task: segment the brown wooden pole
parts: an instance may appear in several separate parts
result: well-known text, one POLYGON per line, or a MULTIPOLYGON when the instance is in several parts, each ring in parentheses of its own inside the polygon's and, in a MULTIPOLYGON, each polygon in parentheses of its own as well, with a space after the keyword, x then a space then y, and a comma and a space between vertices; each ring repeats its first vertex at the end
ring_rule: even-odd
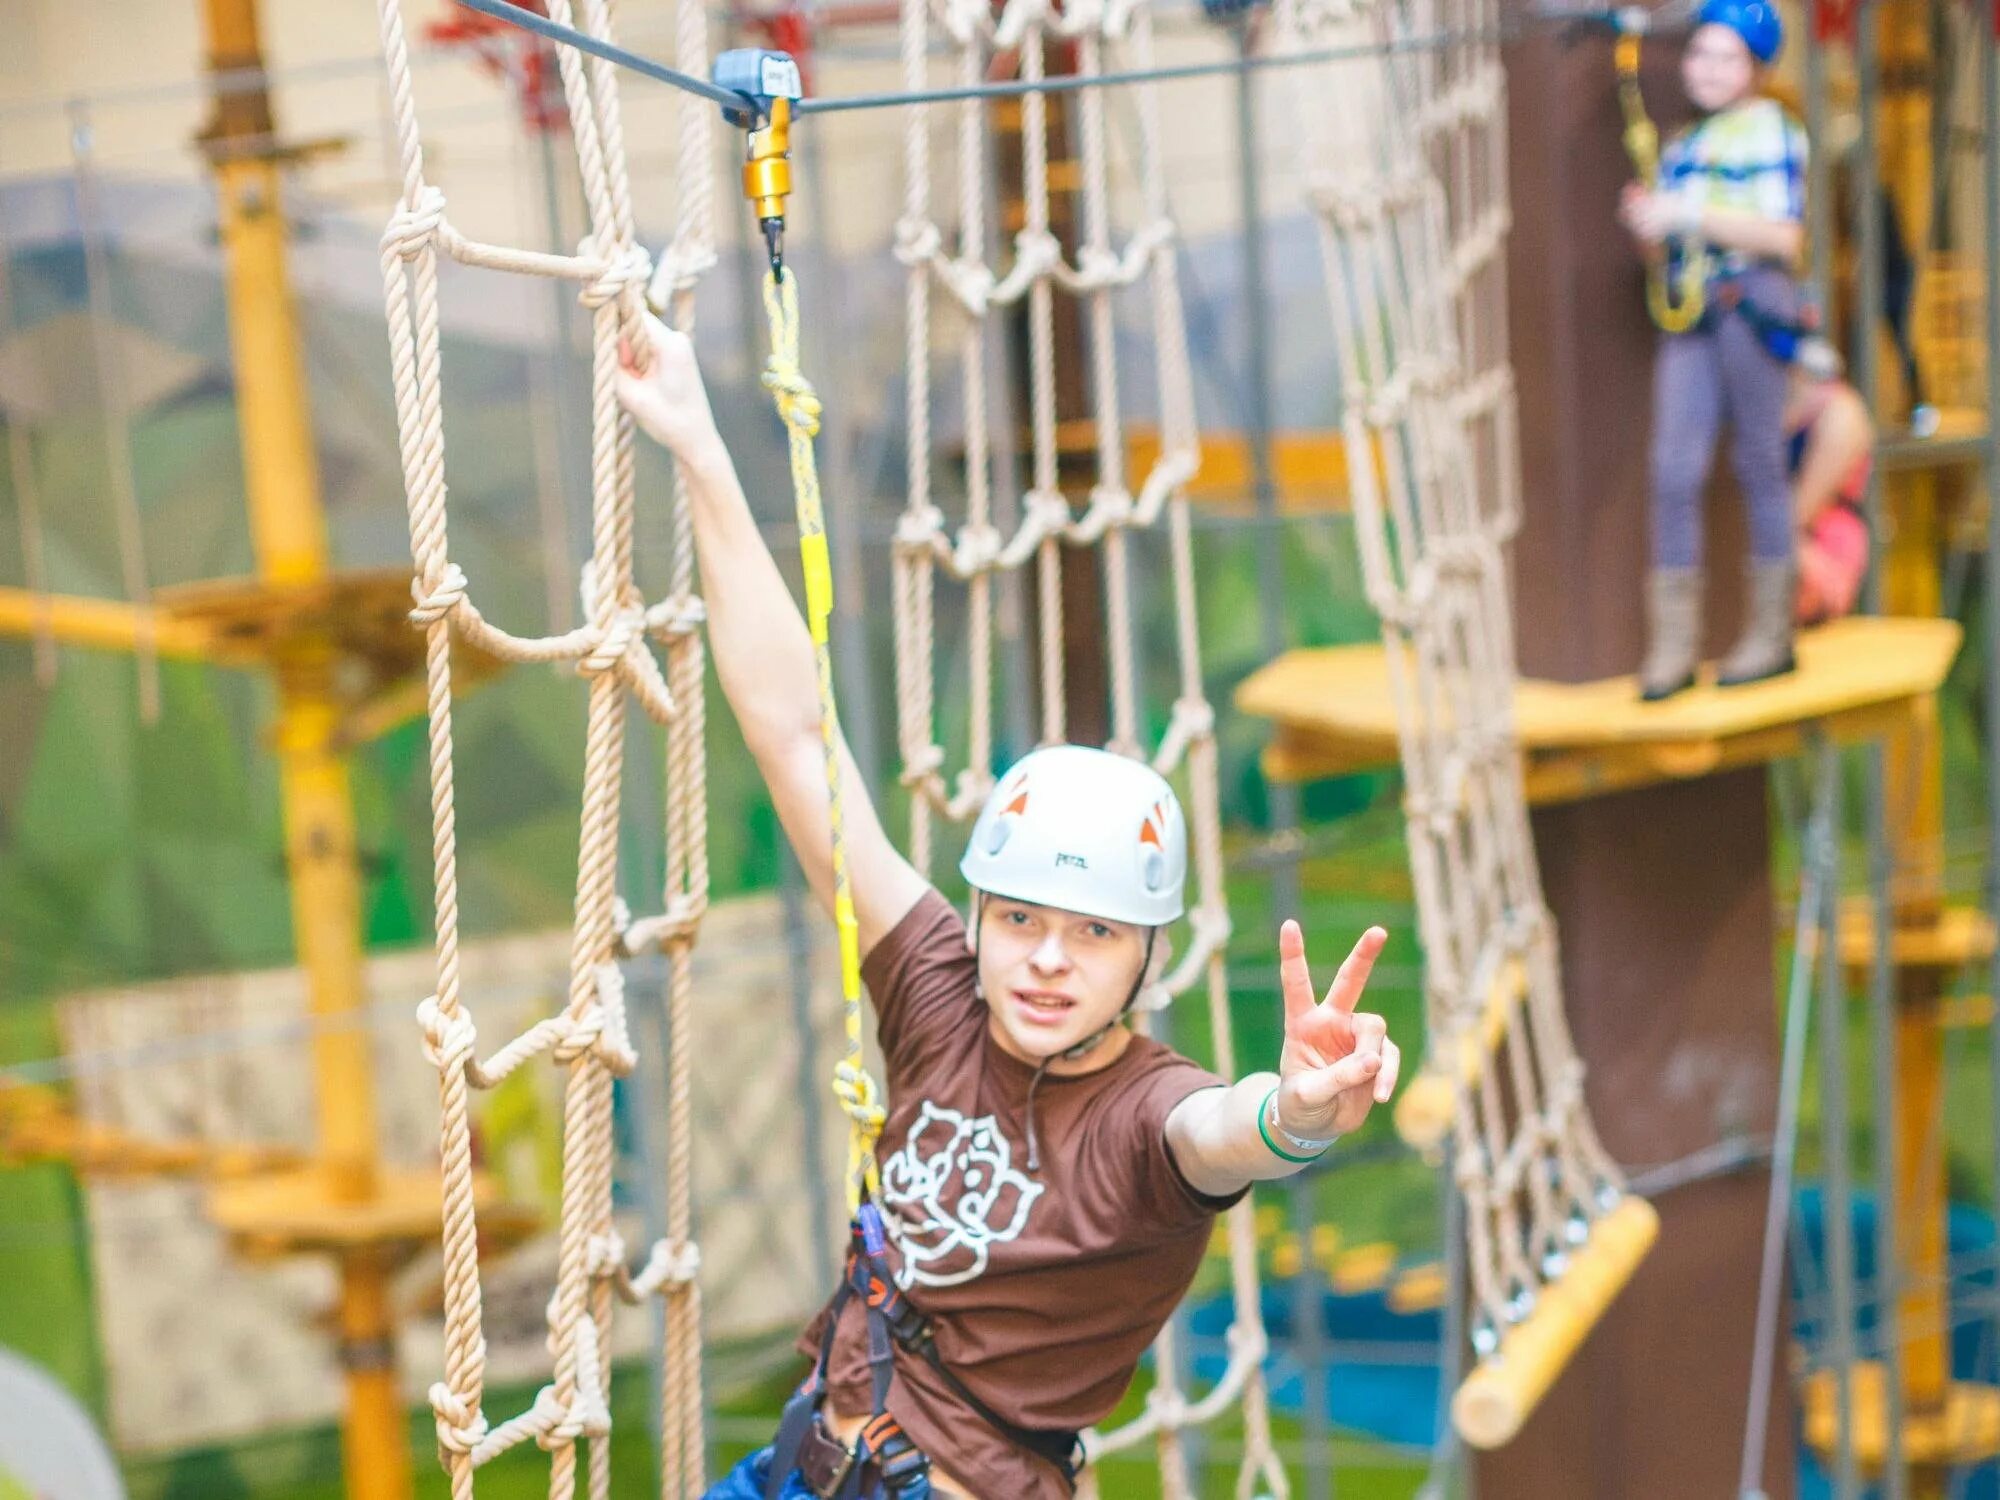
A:
MULTIPOLYGON (((1654 336, 1644 313, 1641 263, 1615 221, 1616 198, 1627 177, 1610 60, 1601 39, 1570 43, 1541 30, 1508 50, 1514 226, 1509 280, 1527 509, 1516 551, 1516 621, 1523 674, 1574 682, 1634 671, 1644 643, 1641 585, 1648 560, 1647 452, 1654 336)), ((1771 882, 1765 773, 1752 769, 1550 808, 1533 818, 1548 899, 1562 934, 1564 984, 1593 1114, 1608 1150, 1631 1169, 1669 1162, 1734 1136, 1764 1137, 1774 1126, 1777 1078, 1771 882)), ((1476 1461, 1480 1500, 1672 1500, 1734 1493, 1745 1427, 1767 1171, 1697 1181, 1661 1195, 1659 1243, 1515 1443, 1476 1461)), ((1745 544, 1738 505, 1718 489, 1709 514, 1709 644, 1725 643, 1737 620, 1745 544)), ((1678 103, 1672 43, 1649 47, 1648 96, 1662 118, 1678 103)), ((1788 1342, 1781 1331, 1769 1431, 1793 1431, 1788 1342)), ((1790 1442, 1771 1442, 1763 1481, 1771 1500, 1788 1500, 1795 1490, 1790 1442)))
MULTIPOLYGON (((1061 572, 1066 673, 1064 692, 1068 739, 1075 743, 1103 745, 1111 736, 1102 578, 1093 554, 1065 551, 1061 572)), ((1058 294, 1053 302, 1059 483, 1073 503, 1084 504, 1097 475, 1082 308, 1076 298, 1058 294)), ((1072 149, 1071 95, 1048 95, 1046 105, 1050 230, 1070 258, 1076 252, 1080 167, 1072 149)), ((1003 231, 1010 238, 1025 225, 1025 204, 1022 195, 1023 111, 1017 99, 994 104, 1003 231)), ((1030 400, 1028 307, 1024 299, 1008 315, 1009 372, 1015 393, 1014 411, 1026 414, 1030 400)), ((1075 72, 1073 46, 1052 40, 1047 44, 1046 71, 1052 77, 1075 72)), ((1026 569, 1030 618, 1038 606, 1039 571, 1026 569)), ((1019 442, 1024 450, 1032 440, 1023 420, 1019 442)))

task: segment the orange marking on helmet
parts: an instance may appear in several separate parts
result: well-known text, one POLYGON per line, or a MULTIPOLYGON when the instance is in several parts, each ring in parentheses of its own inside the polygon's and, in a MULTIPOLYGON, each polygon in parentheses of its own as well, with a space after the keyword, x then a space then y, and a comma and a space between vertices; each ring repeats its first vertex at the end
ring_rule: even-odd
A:
POLYGON ((1025 787, 1003 810, 1002 815, 1024 813, 1027 806, 1028 795, 1025 787))

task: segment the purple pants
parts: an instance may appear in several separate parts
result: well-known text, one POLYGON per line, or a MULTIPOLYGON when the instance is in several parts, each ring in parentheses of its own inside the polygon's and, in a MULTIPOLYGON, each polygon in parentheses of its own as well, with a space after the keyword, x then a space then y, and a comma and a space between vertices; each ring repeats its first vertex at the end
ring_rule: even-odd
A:
MULTIPOLYGON (((1686 569, 1701 566, 1703 547, 1703 496, 1724 422, 1731 428, 1731 462, 1747 508, 1752 559, 1759 563, 1783 562, 1792 556, 1794 541, 1783 416, 1787 392, 1788 366, 1766 350, 1756 330, 1741 316, 1713 305, 1697 331, 1662 337, 1656 358, 1651 456, 1653 563, 1658 568, 1686 569)), ((1743 296, 1768 315, 1788 320, 1797 316, 1797 290, 1790 276, 1775 266, 1758 266, 1745 271, 1735 281, 1743 296)))

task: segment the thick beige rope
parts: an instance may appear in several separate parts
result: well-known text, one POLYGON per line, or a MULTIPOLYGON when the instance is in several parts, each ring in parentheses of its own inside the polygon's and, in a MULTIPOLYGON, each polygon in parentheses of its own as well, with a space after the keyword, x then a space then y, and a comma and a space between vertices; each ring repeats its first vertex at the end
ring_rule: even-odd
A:
MULTIPOLYGON (((1060 572, 1066 547, 1105 571, 1112 748, 1187 780, 1196 887, 1187 953, 1140 1001, 1149 1010, 1206 981, 1219 1070, 1234 1075, 1225 957, 1230 930, 1224 887, 1213 710, 1204 697, 1186 485, 1199 463, 1192 378, 1166 198, 1157 95, 1135 89, 1143 226, 1114 249, 1105 90, 1077 95, 1083 240, 1071 265, 1052 234, 1045 94, 1022 98, 1024 217, 1007 269, 989 266, 985 215, 992 188, 984 104, 959 105, 955 235, 932 222, 930 123, 925 107, 907 109, 905 198, 896 251, 908 270, 909 492, 894 551, 899 738, 912 805, 911 858, 929 869, 934 819, 969 820, 992 783, 992 575, 1033 565, 1040 573, 1041 731, 1048 744, 1066 738, 1060 572), (990 319, 1023 300, 1027 306, 1029 473, 1017 529, 1003 536, 992 523, 994 460, 984 369, 990 319), (1163 737, 1149 755, 1143 744, 1129 531, 1164 527, 1171 559, 1177 689, 1163 737), (1080 515, 1059 488, 1053 302, 1058 293, 1083 299, 1093 348, 1089 382, 1098 479, 1080 515), (1162 453, 1135 493, 1128 487, 1112 297, 1120 288, 1148 289, 1162 453), (965 517, 953 531, 933 498, 930 426, 933 286, 943 288, 956 323, 965 406, 965 517), (939 573, 965 584, 971 698, 964 768, 947 776, 945 750, 936 742, 934 596, 939 573)), ((1269 1344, 1261 1322, 1253 1210, 1247 1200, 1229 1218, 1234 1316, 1227 1373, 1196 1401, 1181 1388, 1172 1331, 1161 1338, 1157 1380, 1142 1417, 1120 1429, 1086 1436, 1090 1458, 1153 1442, 1168 1500, 1194 1496, 1180 1434, 1240 1406, 1246 1436, 1237 1494, 1288 1492, 1272 1440, 1261 1366, 1269 1344)), ((961 82, 985 78, 997 54, 1017 49, 1022 78, 1040 79, 1050 36, 1076 41, 1080 72, 1101 73, 1113 48, 1121 64, 1145 69, 1154 55, 1147 7, 1085 0, 1056 12, 1043 0, 1012 0, 996 18, 984 0, 904 0, 902 37, 905 87, 924 88, 930 47, 943 43, 961 82)))
MULTIPOLYGON (((380 20, 403 177, 401 201, 382 240, 385 294, 416 578, 412 620, 426 631, 438 954, 438 989, 418 1009, 427 1052, 440 1070, 446 1330, 444 1379, 431 1390, 440 1450, 455 1500, 471 1500, 476 1467, 529 1439, 551 1452, 551 1500, 568 1500, 578 1490, 577 1440, 591 1439, 584 1484, 593 1500, 611 1495, 609 1388, 612 1302, 665 1292, 669 1303, 663 1494, 685 1500, 703 1489, 699 1375, 698 1252, 691 1238, 688 1045, 691 951, 707 896, 700 622, 685 515, 677 513, 670 597, 649 605, 634 581, 635 463, 632 425, 615 400, 620 340, 644 352, 643 293, 653 266, 635 237, 615 70, 561 48, 559 62, 592 230, 574 257, 517 251, 470 242, 449 226, 442 193, 426 181, 400 0, 379 0, 380 20), (579 585, 584 624, 553 637, 519 637, 484 619, 448 546, 437 285, 439 251, 469 265, 573 280, 592 315, 592 551, 579 585), (510 662, 571 662, 590 682, 569 1001, 483 1062, 460 984, 450 655, 454 635, 510 662), (564 1108, 564 1165, 557 1276, 549 1307, 552 1378, 527 1412, 492 1426, 483 1411, 484 1361, 468 1096, 545 1052, 569 1071, 564 1108), (669 1081, 668 1236, 633 1274, 612 1218, 612 1082, 634 1066, 619 958, 652 945, 668 954, 674 1067, 669 1081), (630 921, 616 897, 627 695, 668 731, 667 865, 662 915, 630 921), (648 642, 655 635, 667 643, 664 673, 648 642)), ((684 142, 682 222, 666 286, 684 324, 693 280, 709 261, 704 137, 684 142)), ((550 0, 551 18, 609 39, 610 0, 550 0)), ((699 63, 706 48, 698 11, 681 28, 682 55, 699 63)))
MULTIPOLYGON (((1623 1180, 1598 1143, 1581 1095, 1582 1070, 1564 1020, 1554 927, 1542 899, 1511 715, 1514 663, 1504 550, 1519 520, 1518 452, 1505 320, 1504 253, 1507 221, 1504 76, 1494 41, 1495 0, 1436 0, 1420 29, 1454 31, 1467 39, 1453 48, 1391 50, 1324 70, 1297 69, 1291 85, 1341 361, 1344 437, 1350 453, 1382 457, 1351 466, 1358 542, 1371 601, 1379 611, 1398 719, 1411 863, 1425 957, 1430 1069, 1453 1080, 1456 1183, 1464 1196, 1476 1351, 1487 1357, 1504 1331, 1524 1318, 1623 1192, 1623 1180), (1506 1003, 1497 1047, 1483 1042, 1491 997, 1515 970, 1526 976, 1520 1001, 1506 1003), (1456 1062, 1470 1047, 1480 1061, 1469 1082, 1456 1062)), ((1306 0, 1278 0, 1279 46, 1293 50, 1407 38, 1419 23, 1394 5, 1347 10, 1306 0)))

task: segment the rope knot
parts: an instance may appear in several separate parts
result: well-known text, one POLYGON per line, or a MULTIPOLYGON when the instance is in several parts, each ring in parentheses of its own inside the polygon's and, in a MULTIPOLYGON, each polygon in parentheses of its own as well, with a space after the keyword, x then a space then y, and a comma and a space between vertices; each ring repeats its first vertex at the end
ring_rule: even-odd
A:
POLYGON ((412 595, 417 601, 407 617, 417 627, 427 627, 455 610, 467 598, 468 580, 461 568, 454 562, 446 561, 436 581, 427 584, 423 578, 412 579, 412 595))
POLYGON ((1023 272, 1032 280, 1047 274, 1060 262, 1062 253, 1060 240, 1052 233, 1043 229, 1023 229, 1015 236, 1016 274, 1023 272))
POLYGON ((624 956, 633 957, 643 952, 666 950, 694 941, 708 906, 706 892, 677 892, 666 902, 663 913, 635 920, 620 902, 620 913, 614 924, 617 950, 624 956))
POLYGON ((1255 1323, 1236 1322, 1231 1325, 1226 1334, 1226 1343, 1233 1358, 1247 1364, 1261 1364, 1269 1351, 1269 1336, 1260 1320, 1255 1323))
POLYGON ((944 518, 941 509, 931 504, 906 509, 899 516, 893 538, 894 549, 900 553, 931 553, 943 532, 944 518))
POLYGON ((707 619, 705 602, 697 595, 683 594, 656 604, 646 610, 644 618, 645 628, 656 637, 666 641, 695 634, 707 619))
POLYGON ((864 1066, 850 1059, 844 1059, 835 1067, 834 1092, 844 1112, 852 1124, 872 1143, 879 1135, 886 1117, 885 1112, 879 1101, 876 1082, 864 1066))
POLYGON ((601 1435, 601 1430, 608 1430, 608 1422, 603 1423, 600 1432, 593 1432, 592 1427, 599 1426, 581 1393, 565 1408, 551 1384, 539 1390, 533 1407, 532 1418, 536 1444, 546 1452, 573 1445, 581 1437, 601 1435))
POLYGON ((1068 498, 1059 490, 1029 490, 1024 497, 1025 511, 1039 539, 1059 534, 1071 524, 1073 513, 1068 498))
POLYGON ((484 1416, 474 1411, 463 1398, 441 1381, 431 1385, 428 1394, 429 1404, 433 1412, 438 1446, 446 1453, 465 1455, 473 1453, 488 1434, 488 1424, 484 1416))
POLYGON ((914 792, 940 783, 940 774, 945 760, 944 751, 940 745, 932 742, 916 750, 905 752, 903 767, 899 775, 899 784, 906 789, 914 792))
POLYGON ((591 676, 616 669, 632 651, 646 631, 646 621, 644 609, 628 607, 614 610, 597 629, 597 638, 590 650, 578 661, 578 671, 584 675, 591 676))
POLYGON ((1487 1163, 1484 1149, 1475 1146, 1456 1153, 1454 1175, 1461 1192, 1468 1194, 1487 1182, 1487 1163))
POLYGON ((445 199, 441 189, 426 183, 420 189, 414 202, 401 203, 391 215, 380 241, 385 254, 392 254, 405 261, 414 260, 435 241, 444 224, 445 199))
POLYGON ((1165 1386, 1155 1386, 1148 1394, 1146 1400, 1147 1409, 1156 1417, 1160 1429, 1170 1432, 1178 1431, 1187 1425, 1189 1408, 1185 1396, 1177 1389, 1165 1386))
POLYGON ((595 310, 620 299, 628 290, 645 287, 652 277, 651 258, 642 246, 628 242, 603 255, 599 254, 592 238, 586 237, 580 244, 578 253, 581 258, 601 261, 601 268, 595 276, 583 284, 578 299, 584 307, 595 310))
POLYGON ((990 772, 979 766, 968 766, 959 772, 954 781, 954 790, 946 813, 956 821, 974 816, 984 803, 994 784, 994 778, 990 772))
POLYGON ((1191 739, 1205 738, 1213 734, 1216 723, 1215 711, 1211 702, 1199 697, 1181 697, 1173 704, 1172 717, 1182 731, 1191 739))
POLYGON ((633 1281, 634 1288, 643 1295, 665 1288, 682 1288, 692 1286, 697 1280, 701 1265, 701 1253, 698 1245, 691 1240, 673 1240, 661 1239, 654 1244, 645 1267, 633 1281))
POLYGON ((782 419, 795 435, 810 437, 818 435, 822 408, 815 389, 795 364, 774 354, 761 377, 762 384, 773 393, 782 419))
POLYGON ((1083 530, 1097 536, 1113 528, 1124 528, 1130 524, 1134 510, 1134 499, 1129 491, 1121 487, 1098 485, 1091 489, 1087 513, 1081 525, 1083 530))
POLYGON ((1119 255, 1101 246, 1088 246, 1079 251, 1076 273, 1072 282, 1081 290, 1101 290, 1117 284, 1122 278, 1122 262, 1119 255))
POLYGON ((615 963, 601 963, 593 970, 597 994, 576 1013, 562 1019, 560 1035, 551 1050, 556 1062, 571 1066, 587 1056, 595 1056, 614 1076, 627 1076, 638 1061, 627 1034, 623 975, 615 963))
POLYGON ((627 1251, 621 1235, 614 1228, 588 1237, 586 1244, 585 1275, 591 1279, 600 1279, 613 1275, 623 1267, 627 1251))
POLYGON ((475 1054, 477 1029, 470 1015, 461 1009, 446 1014, 434 993, 420 1002, 416 1014, 424 1038, 423 1045, 426 1058, 443 1073, 463 1069, 475 1054))
POLYGON ((952 563, 952 571, 960 577, 971 577, 990 569, 1002 551, 1003 539, 999 529, 988 523, 967 524, 961 530, 952 563))
POLYGON ((932 221, 905 218, 898 220, 895 229, 894 255, 902 265, 913 268, 927 263, 941 252, 942 236, 939 227, 932 221))

